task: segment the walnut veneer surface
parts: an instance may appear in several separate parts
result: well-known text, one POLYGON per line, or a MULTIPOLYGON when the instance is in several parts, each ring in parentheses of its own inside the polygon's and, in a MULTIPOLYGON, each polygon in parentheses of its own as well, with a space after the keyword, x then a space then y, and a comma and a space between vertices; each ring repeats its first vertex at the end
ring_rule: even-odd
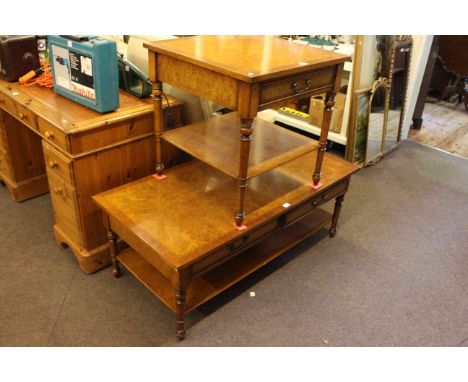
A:
POLYGON ((144 44, 149 49, 191 63, 195 63, 213 71, 228 75, 246 82, 254 82, 305 71, 344 62, 347 58, 343 55, 316 48, 295 44, 273 36, 197 36, 144 44))
MULTIPOLYGON (((152 256, 159 257, 174 269, 182 267, 219 246, 241 235, 233 226, 230 214, 235 204, 236 183, 234 179, 199 161, 195 160, 175 167, 167 171, 168 177, 165 181, 157 181, 152 175, 92 197, 109 216, 130 231, 143 242, 152 256)), ((249 230, 253 230, 269 219, 288 210, 282 205, 288 202, 292 207, 326 190, 337 182, 349 176, 359 168, 355 165, 330 155, 325 156, 324 164, 323 189, 314 191, 307 183, 315 163, 313 154, 308 154, 255 178, 249 184, 249 191, 246 196, 247 223, 249 230)))
MULTIPOLYGON (((68 245, 76 257, 82 270, 86 272, 93 272, 106 266, 110 261, 107 238, 100 211, 91 200, 92 195, 153 173, 154 151, 153 103, 151 99, 140 99, 120 91, 120 107, 114 112, 101 114, 54 93, 51 89, 36 87, 25 87, 17 83, 10 83, 0 80, 0 178, 7 186, 14 200, 21 201, 50 191, 55 218, 54 232, 58 243, 68 245)), ((175 127, 181 125, 180 114, 182 104, 169 96, 170 112, 175 127)), ((165 142, 163 155, 169 165, 178 161, 180 151, 165 142)))
POLYGON ((94 196, 94 200, 103 210, 108 225, 114 276, 120 276, 120 263, 176 314, 177 336, 181 339, 185 338, 185 314, 216 295, 269 262, 312 234, 325 224, 331 222, 330 237, 334 236, 344 196, 348 189, 351 175, 359 169, 356 165, 329 155, 324 158, 323 186, 317 191, 306 184, 314 165, 315 155, 307 154, 253 179, 246 197, 247 229, 239 231, 229 219, 234 203, 235 179, 198 160, 179 165, 167 171, 168 176, 163 182, 151 176, 94 196), (318 208, 321 204, 336 199, 333 216, 318 208), (118 237, 128 244, 129 248, 119 249, 118 237))

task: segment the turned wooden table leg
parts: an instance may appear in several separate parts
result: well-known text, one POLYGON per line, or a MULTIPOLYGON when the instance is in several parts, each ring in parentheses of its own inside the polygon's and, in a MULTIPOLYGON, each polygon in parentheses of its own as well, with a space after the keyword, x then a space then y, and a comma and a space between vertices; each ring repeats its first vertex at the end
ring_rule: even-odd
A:
POLYGON ((317 157, 315 169, 313 176, 313 186, 319 186, 320 181, 321 177, 321 170, 323 161, 324 153, 325 153, 330 123, 335 103, 335 92, 328 92, 326 95, 324 111, 323 119, 321 128, 321 132, 319 140, 319 148, 317 153, 317 157))
POLYGON ((118 252, 117 236, 116 235, 113 231, 109 230, 108 231, 108 238, 110 250, 110 253, 113 271, 112 269, 112 275, 117 278, 121 275, 121 271, 119 262, 117 258, 118 252))
POLYGON ((244 207, 245 201, 245 197, 247 185, 248 167, 250 151, 251 135, 253 131, 253 119, 241 119, 240 154, 239 170, 238 187, 238 207, 235 219, 237 227, 242 227, 245 216, 244 207))
POLYGON ((185 339, 186 332, 185 327, 186 300, 186 293, 189 281, 189 272, 187 268, 178 271, 174 281, 173 285, 175 289, 176 315, 176 335, 179 340, 185 339))
POLYGON ((344 194, 340 195, 336 198, 336 200, 332 219, 332 223, 331 227, 329 231, 329 236, 333 238, 336 234, 336 229, 341 209, 344 199, 344 194))
POLYGON ((162 98, 162 84, 160 81, 156 81, 153 85, 154 112, 154 126, 155 132, 156 154, 156 166, 155 168, 157 176, 162 177, 163 175, 164 165, 162 161, 162 151, 161 142, 163 131, 163 121, 162 98))
POLYGON ((186 293, 185 289, 176 291, 176 332, 177 338, 181 340, 185 339, 186 332, 185 327, 185 305, 186 293))

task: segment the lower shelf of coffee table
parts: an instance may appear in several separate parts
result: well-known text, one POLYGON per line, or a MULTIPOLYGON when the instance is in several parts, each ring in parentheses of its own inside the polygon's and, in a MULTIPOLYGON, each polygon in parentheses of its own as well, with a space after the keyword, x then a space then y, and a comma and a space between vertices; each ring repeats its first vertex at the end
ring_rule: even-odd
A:
MULTIPOLYGON (((190 282, 187 290, 186 301, 186 312, 191 311, 268 263, 311 235, 331 221, 331 214, 320 209, 316 210, 291 226, 282 229, 238 255, 190 282)), ((167 278, 132 249, 128 248, 120 253, 118 257, 120 262, 127 269, 154 294, 174 312, 176 312, 175 291, 167 278)))

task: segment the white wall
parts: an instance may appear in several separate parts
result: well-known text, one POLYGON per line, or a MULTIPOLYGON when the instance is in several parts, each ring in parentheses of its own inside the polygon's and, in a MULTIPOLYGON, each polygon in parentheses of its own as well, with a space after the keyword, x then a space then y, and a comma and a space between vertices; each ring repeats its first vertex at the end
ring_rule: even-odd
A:
POLYGON ((377 41, 375 35, 363 35, 362 57, 360 77, 359 84, 355 85, 358 87, 354 90, 358 90, 371 87, 373 83, 376 79, 376 68, 378 60, 377 47, 377 41))
POLYGON ((405 112, 401 135, 401 139, 407 139, 410 127, 412 123, 412 119, 420 88, 430 51, 433 39, 433 35, 413 35, 413 49, 411 59, 410 75, 409 77, 405 112))

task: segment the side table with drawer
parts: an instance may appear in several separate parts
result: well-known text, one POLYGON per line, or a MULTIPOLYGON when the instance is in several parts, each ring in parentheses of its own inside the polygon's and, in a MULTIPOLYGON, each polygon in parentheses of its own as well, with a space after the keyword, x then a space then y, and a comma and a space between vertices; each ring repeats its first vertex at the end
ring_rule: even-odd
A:
POLYGON ((163 180, 164 162, 161 157, 161 141, 166 141, 206 163, 235 178, 237 182, 237 205, 233 210, 237 229, 245 229, 248 224, 244 222, 246 214, 245 201, 248 184, 251 178, 271 170, 308 152, 316 151, 317 160, 309 182, 313 188, 320 188, 321 169, 335 97, 340 85, 344 63, 348 57, 332 52, 292 43, 274 36, 194 36, 145 44, 149 52, 149 68, 150 78, 154 85, 156 154, 156 171, 159 178, 163 180), (162 124, 162 83, 167 83, 206 99, 216 102, 237 113, 215 118, 165 133, 162 124), (259 110, 284 106, 289 102, 321 93, 327 93, 320 138, 318 142, 289 132, 265 121, 260 122, 256 115, 259 110))

